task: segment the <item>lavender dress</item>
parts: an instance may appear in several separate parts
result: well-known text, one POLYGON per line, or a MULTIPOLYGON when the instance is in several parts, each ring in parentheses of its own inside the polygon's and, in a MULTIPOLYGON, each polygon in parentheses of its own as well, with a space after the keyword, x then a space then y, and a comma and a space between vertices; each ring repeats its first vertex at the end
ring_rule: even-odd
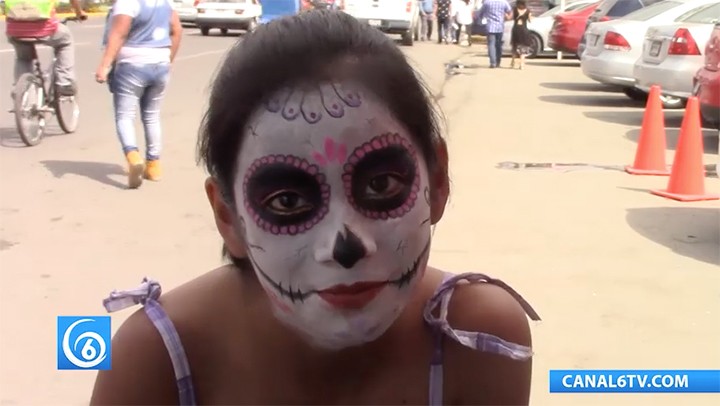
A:
MULTIPOLYGON (((456 285, 463 280, 472 283, 488 283, 501 287, 517 300, 532 320, 539 321, 539 316, 529 304, 514 290, 504 282, 479 273, 450 274, 446 272, 443 281, 426 305, 423 316, 427 324, 432 330, 435 337, 434 351, 429 370, 429 405, 438 406, 443 404, 443 341, 446 337, 475 350, 492 353, 518 360, 525 360, 533 357, 531 348, 507 341, 488 333, 464 331, 452 328, 447 321, 449 303, 456 285), (431 314, 439 307, 438 318, 431 314)), ((178 388, 180 405, 197 405, 189 363, 180 338, 171 320, 157 301, 161 293, 161 286, 155 281, 145 278, 139 288, 123 291, 114 291, 102 302, 108 312, 114 312, 138 304, 142 304, 146 313, 159 332, 170 355, 178 388)))

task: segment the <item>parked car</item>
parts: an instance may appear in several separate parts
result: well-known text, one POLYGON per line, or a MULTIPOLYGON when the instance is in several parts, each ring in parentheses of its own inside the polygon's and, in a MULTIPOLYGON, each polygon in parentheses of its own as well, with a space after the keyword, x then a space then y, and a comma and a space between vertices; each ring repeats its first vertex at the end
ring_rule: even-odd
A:
POLYGON ((262 15, 262 7, 259 0, 213 0, 211 1, 204 1, 198 4, 197 9, 196 25, 200 28, 201 34, 205 36, 209 35, 210 29, 216 28, 220 29, 222 35, 227 35, 229 29, 238 30, 253 31, 257 26, 262 15))
POLYGON ((647 92, 652 85, 659 85, 662 90, 662 101, 667 107, 682 108, 687 98, 691 96, 693 91, 693 79, 696 73, 704 64, 704 58, 700 50, 704 50, 716 23, 720 18, 720 0, 698 10, 694 10, 678 18, 676 23, 651 27, 646 31, 642 55, 634 65, 634 76, 636 80, 636 87, 647 92))
POLYGON ((720 22, 716 22, 710 38, 705 48, 705 55, 704 66, 698 70, 694 78, 693 92, 698 98, 700 103, 702 116, 705 122, 720 130, 720 22))
MULTIPOLYGON (((554 17, 561 12, 568 12, 573 11, 597 2, 597 0, 577 0, 573 1, 568 1, 564 9, 559 5, 539 15, 534 15, 528 25, 533 43, 529 57, 533 57, 556 52, 548 45, 550 31, 554 22, 554 17)), ((503 40, 503 49, 504 53, 511 54, 511 34, 513 25, 513 21, 506 21, 505 26, 503 40)))
MULTIPOLYGON (((559 0, 526 0, 527 7, 533 16, 539 16, 545 13, 559 4, 559 0)), ((475 17, 471 26, 471 34, 485 36, 487 35, 486 22, 480 19, 475 17)), ((514 7, 516 3, 516 0, 507 0, 510 6, 514 7)), ((474 13, 476 17, 482 8, 480 5, 474 13)), ((509 32, 505 26, 505 33, 509 32)), ((572 0, 566 1, 571 4, 572 0)))
MULTIPOLYGON (((592 23, 608 21, 620 18, 640 9, 661 1, 662 0, 603 0, 597 9, 591 14, 586 23, 585 30, 586 31, 592 23)), ((578 47, 578 55, 582 58, 586 46, 584 34, 578 47)))
POLYGON ((194 25, 196 21, 197 13, 196 7, 201 0, 173 0, 172 5, 173 9, 177 12, 180 20, 183 25, 194 25))
POLYGON ((569 12, 561 13, 555 16, 555 20, 550 33, 548 45, 554 50, 573 54, 577 54, 579 42, 583 34, 587 19, 600 3, 593 3, 582 8, 569 12))
POLYGON ((642 54, 644 35, 648 28, 655 25, 671 23, 689 11, 702 8, 709 4, 718 3, 718 0, 667 0, 642 8, 619 19, 605 22, 592 23, 585 34, 587 47, 581 61, 581 67, 584 74, 590 78, 602 83, 621 86, 626 95, 633 99, 642 100, 646 99, 647 93, 636 88, 633 73, 635 63, 642 54))
POLYGON ((340 9, 359 20, 372 26, 387 34, 397 34, 401 35, 403 45, 412 46, 415 40, 419 39, 420 22, 419 13, 419 9, 417 0, 343 0, 340 5, 340 9))

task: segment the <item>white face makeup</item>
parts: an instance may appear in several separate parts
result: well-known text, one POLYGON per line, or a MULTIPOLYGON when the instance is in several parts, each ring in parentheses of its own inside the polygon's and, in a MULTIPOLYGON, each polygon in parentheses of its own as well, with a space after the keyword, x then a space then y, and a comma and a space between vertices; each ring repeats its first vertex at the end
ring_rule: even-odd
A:
POLYGON ((272 301, 277 318, 304 335, 310 343, 323 348, 335 350, 372 341, 384 333, 400 314, 425 270, 429 253, 431 229, 428 174, 423 156, 403 126, 392 117, 386 106, 361 89, 344 82, 283 90, 256 111, 245 133, 238 161, 234 193, 250 258, 260 281, 272 301))

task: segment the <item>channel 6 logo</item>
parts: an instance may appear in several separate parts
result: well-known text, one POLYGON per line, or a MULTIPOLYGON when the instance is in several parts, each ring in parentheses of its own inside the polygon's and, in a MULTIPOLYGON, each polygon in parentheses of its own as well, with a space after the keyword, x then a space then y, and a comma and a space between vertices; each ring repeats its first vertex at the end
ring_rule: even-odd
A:
POLYGON ((57 322, 58 370, 109 370, 111 366, 111 318, 107 316, 58 316, 57 322))

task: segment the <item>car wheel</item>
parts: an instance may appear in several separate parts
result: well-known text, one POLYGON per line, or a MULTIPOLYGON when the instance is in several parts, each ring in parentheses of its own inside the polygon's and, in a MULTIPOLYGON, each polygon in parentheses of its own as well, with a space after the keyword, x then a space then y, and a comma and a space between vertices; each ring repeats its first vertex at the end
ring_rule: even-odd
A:
POLYGON ((647 100, 648 94, 640 89, 633 87, 626 87, 622 89, 624 94, 631 99, 635 101, 641 101, 643 102, 647 100))
POLYGON ((413 30, 409 28, 409 30, 402 34, 402 38, 401 41, 402 45, 408 46, 412 46, 414 42, 413 34, 413 30))
POLYGON ((413 37, 414 41, 419 41, 420 39, 420 25, 419 17, 415 19, 415 21, 413 29, 413 37))
POLYGON ((252 32, 256 30, 258 25, 256 19, 254 19, 250 21, 247 28, 247 32, 252 32))
POLYGON ((200 27, 201 34, 204 36, 208 36, 209 34, 209 27, 200 27))
POLYGON ((678 97, 667 95, 660 95, 660 99, 664 109, 680 109, 685 107, 686 100, 678 97))
POLYGON ((534 58, 541 54, 544 46, 542 42, 542 38, 538 35, 534 33, 531 33, 531 44, 530 55, 528 55, 528 58, 534 58))

